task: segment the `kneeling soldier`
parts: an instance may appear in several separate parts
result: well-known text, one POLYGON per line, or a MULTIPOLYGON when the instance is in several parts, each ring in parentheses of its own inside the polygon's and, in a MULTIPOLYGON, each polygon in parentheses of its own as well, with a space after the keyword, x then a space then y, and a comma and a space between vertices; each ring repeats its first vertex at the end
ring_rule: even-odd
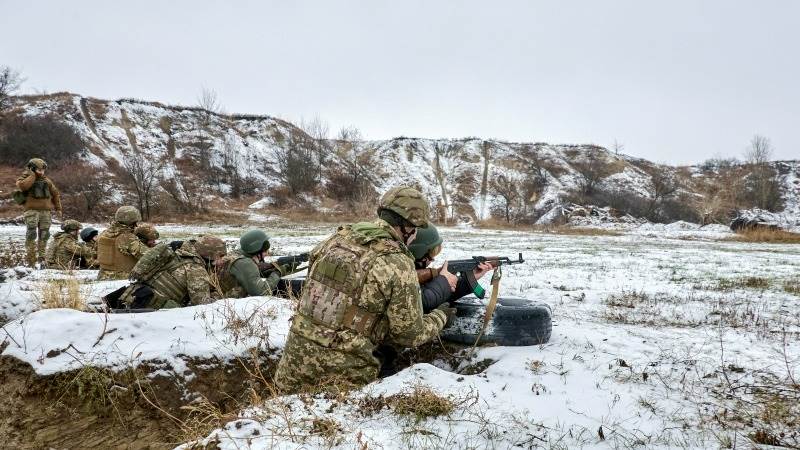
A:
POLYGON ((212 287, 211 274, 226 254, 225 242, 216 237, 207 235, 194 240, 179 242, 174 247, 166 243, 158 245, 145 254, 133 268, 131 276, 137 280, 123 292, 119 300, 129 308, 136 309, 158 309, 179 307, 210 303, 213 299, 211 293, 212 287))
POLYGON ((160 236, 159 232, 157 230, 152 224, 148 223, 139 223, 134 230, 134 234, 143 244, 149 248, 155 247, 160 236))
POLYGON ((89 246, 78 242, 78 234, 82 227, 79 222, 70 219, 63 222, 61 228, 63 231, 56 233, 49 245, 46 254, 46 263, 48 268, 55 269, 69 270, 77 268, 88 268, 89 262, 96 257, 94 250, 89 246))
POLYGON ((97 238, 99 231, 92 227, 84 227, 80 232, 80 237, 84 244, 91 249, 95 256, 91 259, 86 261, 87 268, 95 269, 98 267, 96 255, 97 251, 97 238))
POLYGON ((142 219, 139 212, 134 206, 122 206, 115 212, 115 221, 97 237, 98 246, 97 257, 100 268, 98 275, 98 280, 106 280, 127 279, 131 270, 138 260, 149 249, 134 233, 135 226, 142 219))

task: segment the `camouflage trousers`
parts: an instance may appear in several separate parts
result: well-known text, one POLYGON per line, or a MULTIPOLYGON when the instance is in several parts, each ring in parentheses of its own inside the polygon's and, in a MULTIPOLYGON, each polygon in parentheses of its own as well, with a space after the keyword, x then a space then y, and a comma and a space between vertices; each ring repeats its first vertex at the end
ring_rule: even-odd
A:
POLYGON ((308 339, 290 331, 285 346, 284 351, 277 368, 274 380, 277 387, 282 393, 295 393, 300 391, 321 390, 338 386, 359 386, 367 384, 377 379, 379 368, 379 361, 373 357, 371 361, 366 361, 362 358, 353 354, 323 347, 308 339))
POLYGON ((36 263, 37 253, 39 258, 45 258, 47 242, 50 236, 51 216, 50 210, 26 210, 23 215, 26 226, 26 240, 27 262, 31 267, 36 263))
POLYGON ((100 268, 98 274, 97 279, 98 281, 119 280, 125 280, 129 278, 131 272, 121 271, 113 271, 107 270, 100 268))

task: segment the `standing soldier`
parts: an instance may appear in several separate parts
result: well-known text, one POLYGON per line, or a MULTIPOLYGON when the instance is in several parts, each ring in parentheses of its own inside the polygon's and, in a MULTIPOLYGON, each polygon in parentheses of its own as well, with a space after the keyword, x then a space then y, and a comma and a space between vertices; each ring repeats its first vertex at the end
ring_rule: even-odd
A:
POLYGON ((240 248, 235 252, 227 256, 219 269, 219 288, 222 298, 238 298, 250 296, 266 296, 271 295, 283 274, 287 274, 294 270, 299 263, 275 267, 276 270, 271 272, 267 278, 262 278, 258 263, 264 263, 264 259, 268 254, 270 246, 269 236, 261 230, 249 230, 240 237, 240 248))
POLYGON ((136 281, 121 294, 120 301, 130 308, 162 309, 204 304, 212 301, 212 284, 210 275, 221 262, 227 251, 224 241, 214 236, 206 235, 194 240, 184 241, 173 251, 169 244, 163 244, 153 249, 136 264, 134 272, 138 273, 136 281))
POLYGON ((134 206, 122 206, 115 212, 115 221, 97 237, 97 258, 100 269, 98 275, 98 280, 104 280, 127 279, 131 270, 138 260, 148 249, 134 233, 135 226, 142 219, 139 212, 134 206))
POLYGON ((28 163, 25 170, 15 183, 24 196, 24 218, 26 225, 26 239, 27 261, 29 266, 34 267, 37 261, 37 249, 39 262, 44 262, 46 247, 50 235, 51 215, 51 210, 55 209, 59 216, 62 217, 62 208, 59 191, 50 179, 44 175, 47 165, 45 161, 39 158, 33 158, 28 163))
POLYGON ((78 243, 78 233, 83 226, 78 222, 70 219, 63 222, 61 228, 63 231, 56 233, 47 249, 46 256, 46 263, 48 268, 55 269, 69 270, 77 268, 84 268, 88 267, 87 262, 93 260, 96 256, 92 248, 84 244, 78 243))
POLYGON ((310 252, 310 269, 275 377, 279 389, 290 392, 336 380, 354 384, 367 384, 377 377, 381 362, 373 353, 379 345, 417 346, 435 338, 451 317, 452 311, 442 308, 423 315, 419 286, 411 254, 406 246, 414 240, 418 228, 428 226, 429 204, 418 191, 409 187, 395 187, 384 195, 378 208, 378 220, 341 227, 337 232, 310 252))

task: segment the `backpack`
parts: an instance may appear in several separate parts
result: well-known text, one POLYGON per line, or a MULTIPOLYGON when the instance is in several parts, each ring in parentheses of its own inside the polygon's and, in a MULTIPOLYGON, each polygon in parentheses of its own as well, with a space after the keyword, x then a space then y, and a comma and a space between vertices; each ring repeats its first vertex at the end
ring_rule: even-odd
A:
POLYGON ((143 254, 131 271, 130 276, 130 280, 147 281, 160 271, 168 266, 172 263, 180 261, 180 257, 176 255, 172 247, 167 243, 160 243, 143 254))
POLYGON ((26 201, 27 197, 25 193, 19 190, 14 190, 12 194, 12 198, 15 203, 19 205, 23 205, 26 201))

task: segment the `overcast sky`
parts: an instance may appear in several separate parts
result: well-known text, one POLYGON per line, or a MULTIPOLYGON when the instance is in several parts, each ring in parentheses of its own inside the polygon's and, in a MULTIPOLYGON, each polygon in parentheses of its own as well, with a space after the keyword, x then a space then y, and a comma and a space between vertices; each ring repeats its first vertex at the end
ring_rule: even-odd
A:
POLYGON ((628 154, 671 163, 694 163, 716 155, 740 156, 755 133, 771 137, 777 158, 800 158, 800 0, 545 1, 197 1, 70 1, 0 0, 0 64, 17 68, 26 75, 25 93, 67 91, 107 99, 132 97, 178 104, 195 104, 203 85, 216 91, 227 112, 269 114, 295 121, 319 115, 335 128, 352 123, 368 138, 476 136, 509 140, 560 143, 593 143, 609 147, 617 140, 628 154))

